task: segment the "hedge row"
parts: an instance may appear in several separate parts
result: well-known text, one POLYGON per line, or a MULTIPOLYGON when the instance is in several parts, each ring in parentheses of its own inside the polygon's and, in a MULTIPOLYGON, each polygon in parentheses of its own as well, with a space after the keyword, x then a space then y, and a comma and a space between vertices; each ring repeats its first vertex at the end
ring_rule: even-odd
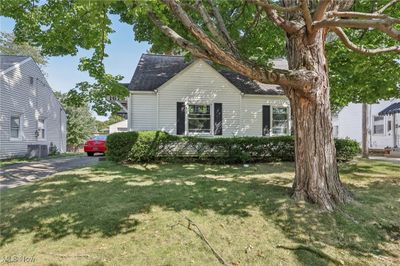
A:
MULTIPOLYGON (((174 136, 164 132, 158 131, 144 131, 142 132, 131 132, 115 133, 108 136, 107 141, 107 156, 110 160, 118 162, 124 161, 137 162, 170 161, 189 161, 223 163, 242 163, 263 162, 286 161, 294 161, 294 138, 290 136, 264 137, 240 137, 218 138, 204 138, 188 136, 174 136)), ((335 139, 338 160, 343 161, 349 160, 359 153, 360 149, 357 142, 347 139, 335 139)))

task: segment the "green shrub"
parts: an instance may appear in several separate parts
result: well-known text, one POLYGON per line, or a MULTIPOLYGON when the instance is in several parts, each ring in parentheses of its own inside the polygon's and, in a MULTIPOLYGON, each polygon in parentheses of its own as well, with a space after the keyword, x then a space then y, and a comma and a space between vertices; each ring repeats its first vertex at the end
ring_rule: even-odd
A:
POLYGON ((119 162, 128 160, 128 156, 131 150, 133 145, 137 142, 138 136, 139 134, 136 132, 119 132, 121 133, 116 133, 110 134, 107 138, 106 144, 107 150, 106 154, 107 158, 113 161, 119 162))
POLYGON ((335 143, 337 158, 338 161, 342 161, 342 162, 351 160, 352 159, 361 152, 360 144, 356 141, 347 138, 345 139, 335 139, 335 143))
MULTIPOLYGON (((107 155, 110 160, 117 161, 145 162, 162 161, 189 161, 219 163, 245 163, 264 162, 287 161, 294 161, 295 152, 294 145, 294 138, 290 136, 262 137, 229 137, 211 138, 188 136, 173 136, 165 132, 157 131, 143 131, 141 132, 135 132, 115 133, 110 135, 107 140, 107 155)), ((352 159, 359 151, 359 147, 357 142, 347 139, 335 139, 338 160, 345 161, 352 159)))

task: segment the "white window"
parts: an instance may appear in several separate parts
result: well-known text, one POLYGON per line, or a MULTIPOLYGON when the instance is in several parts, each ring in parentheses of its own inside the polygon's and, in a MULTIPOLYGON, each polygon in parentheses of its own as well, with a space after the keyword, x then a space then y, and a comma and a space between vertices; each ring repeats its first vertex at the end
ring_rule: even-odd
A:
POLYGON ((10 126, 11 130, 10 134, 11 138, 16 139, 20 138, 21 134, 21 120, 20 115, 12 115, 10 121, 10 126))
POLYGON ((38 138, 41 139, 45 139, 45 120, 43 119, 39 119, 38 122, 38 129, 37 127, 38 133, 38 138))
POLYGON ((382 116, 374 116, 373 119, 373 134, 384 134, 384 117, 382 116))
POLYGON ((189 105, 188 108, 188 129, 189 133, 211 133, 211 122, 210 105, 189 105))
POLYGON ((288 133, 288 108, 284 107, 273 107, 272 118, 272 134, 275 135, 287 135, 288 133))

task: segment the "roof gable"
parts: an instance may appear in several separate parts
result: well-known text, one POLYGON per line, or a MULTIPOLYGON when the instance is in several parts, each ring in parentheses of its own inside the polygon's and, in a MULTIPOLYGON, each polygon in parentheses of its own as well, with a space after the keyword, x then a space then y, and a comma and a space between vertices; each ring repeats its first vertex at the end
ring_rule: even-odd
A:
POLYGON ((5 55, 1 54, 0 57, 0 73, 4 74, 15 67, 28 61, 32 59, 28 56, 23 56, 9 55, 5 55))
MULTIPOLYGON (((180 56, 159 55, 143 54, 139 62, 134 74, 128 87, 130 91, 153 91, 157 89, 194 62, 186 62, 184 57, 180 56)), ((245 94, 274 95, 283 95, 282 89, 277 85, 269 84, 265 84, 254 81, 247 77, 235 72, 227 70, 222 70, 218 71, 213 68, 213 69, 220 74, 240 91, 245 94)), ((283 68, 287 68, 287 64, 286 60, 277 60, 273 63, 278 67, 283 68)))

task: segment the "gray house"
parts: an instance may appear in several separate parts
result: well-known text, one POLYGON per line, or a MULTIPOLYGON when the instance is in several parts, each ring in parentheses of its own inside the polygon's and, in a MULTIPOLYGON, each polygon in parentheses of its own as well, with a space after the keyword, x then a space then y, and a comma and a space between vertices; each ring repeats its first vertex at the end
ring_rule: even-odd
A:
POLYGON ((10 157, 27 155, 28 151, 41 149, 41 153, 46 153, 54 145, 61 152, 66 152, 66 114, 62 106, 55 96, 38 65, 34 61, 31 57, 19 56, 0 55, 0 158, 5 158, 10 157))

